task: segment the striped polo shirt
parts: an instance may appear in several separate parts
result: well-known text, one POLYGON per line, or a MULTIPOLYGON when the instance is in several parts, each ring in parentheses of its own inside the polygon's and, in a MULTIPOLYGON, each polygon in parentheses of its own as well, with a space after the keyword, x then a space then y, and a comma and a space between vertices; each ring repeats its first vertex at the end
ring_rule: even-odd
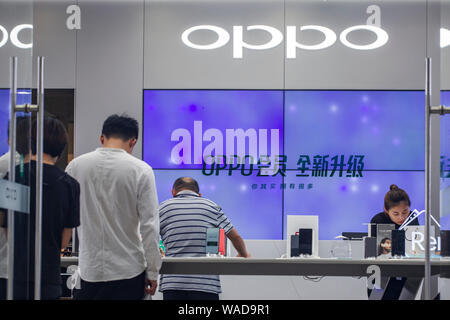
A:
MULTIPOLYGON (((201 197, 193 191, 183 190, 177 194, 174 198, 162 202, 159 207, 160 225, 160 233, 166 252, 166 257, 202 257, 206 256, 206 232, 207 228, 223 228, 226 234, 233 228, 231 223, 218 205, 211 201, 201 197)), ((161 275, 159 291, 174 290, 199 291, 211 293, 221 293, 220 279, 218 275, 161 275)))

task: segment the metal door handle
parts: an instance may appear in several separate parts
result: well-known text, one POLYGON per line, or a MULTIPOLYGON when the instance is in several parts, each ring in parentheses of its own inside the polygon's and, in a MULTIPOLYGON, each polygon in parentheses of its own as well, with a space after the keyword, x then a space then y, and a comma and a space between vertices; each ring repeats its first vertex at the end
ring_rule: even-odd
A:
MULTIPOLYGON (((36 157, 36 202, 35 239, 35 270, 34 281, 35 285, 34 292, 34 296, 35 300, 40 300, 41 294, 41 267, 42 245, 42 201, 43 145, 44 107, 44 57, 38 57, 37 74, 38 74, 37 85, 37 105, 27 104, 21 105, 17 105, 17 69, 18 61, 17 57, 11 57, 10 64, 10 79, 11 93, 10 124, 9 133, 10 139, 9 180, 15 183, 16 147, 16 140, 15 136, 16 126, 16 118, 15 114, 18 112, 37 112, 36 157)), ((7 300, 13 300, 14 268, 14 210, 8 210, 8 258, 9 260, 7 294, 7 300)))
POLYGON ((42 190, 43 182, 43 137, 44 115, 44 57, 38 57, 37 70, 38 79, 37 80, 37 115, 36 122, 37 120, 36 149, 36 209, 35 232, 35 294, 34 296, 35 300, 40 300, 41 294, 41 275, 42 265, 41 261, 42 253, 42 198, 43 188, 42 190))

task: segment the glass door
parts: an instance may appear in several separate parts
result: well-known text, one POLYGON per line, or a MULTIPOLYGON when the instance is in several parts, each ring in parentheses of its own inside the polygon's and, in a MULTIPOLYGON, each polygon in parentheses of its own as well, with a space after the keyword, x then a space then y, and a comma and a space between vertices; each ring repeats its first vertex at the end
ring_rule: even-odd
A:
POLYGON ((34 274, 34 229, 35 225, 31 208, 35 202, 31 192, 31 177, 36 174, 30 168, 31 151, 33 144, 31 140, 33 123, 32 114, 27 106, 32 104, 31 98, 33 58, 33 1, 1 1, 0 6, 0 179, 0 299, 33 299, 35 279, 34 274))
MULTIPOLYGON (((395 260, 396 273, 380 267, 380 273, 373 273, 373 279, 382 274, 378 283, 367 283, 369 299, 404 299, 427 298, 420 293, 422 281, 431 283, 430 275, 418 274, 406 277, 408 270, 406 259, 413 259, 425 267, 426 241, 422 242, 420 251, 412 247, 409 235, 417 229, 422 239, 426 238, 425 214, 426 202, 431 203, 431 212, 436 212, 436 193, 426 201, 425 165, 426 128, 424 79, 426 57, 431 55, 434 63, 438 63, 431 44, 439 28, 431 24, 439 14, 434 1, 360 1, 344 0, 320 1, 302 1, 288 0, 286 4, 286 25, 288 37, 285 64, 285 152, 296 155, 300 162, 288 164, 289 170, 300 171, 304 162, 311 168, 301 176, 286 177, 289 182, 311 184, 310 194, 285 193, 285 215, 312 214, 319 216, 319 240, 332 240, 334 244, 329 251, 331 257, 335 257, 334 248, 347 248, 345 241, 351 244, 343 256, 355 259, 370 258, 377 262, 383 259, 395 260), (347 241, 353 237, 365 237, 363 241, 347 241)), ((437 180, 436 169, 433 163, 433 181, 437 180)), ((434 134, 431 144, 438 142, 438 135, 434 134)), ((436 293, 432 289, 427 296, 433 298, 436 293)))
MULTIPOLYGON (((449 249, 450 233, 450 115, 446 114, 440 117, 440 222, 441 230, 440 228, 439 248, 442 263, 448 263, 450 255, 449 249)), ((450 3, 441 0, 440 49, 440 104, 444 106, 450 106, 450 3)), ((441 269, 439 283, 440 299, 445 300, 450 300, 450 274, 446 269, 444 265, 441 269)))

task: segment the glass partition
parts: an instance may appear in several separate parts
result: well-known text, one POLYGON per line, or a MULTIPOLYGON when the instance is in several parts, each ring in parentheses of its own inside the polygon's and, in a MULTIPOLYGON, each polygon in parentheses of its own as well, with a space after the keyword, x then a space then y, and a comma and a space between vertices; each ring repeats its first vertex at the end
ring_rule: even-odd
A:
MULTIPOLYGON (((419 261, 425 272, 413 279, 382 271, 381 291, 367 290, 367 278, 349 279, 327 277, 331 287, 349 280, 353 281, 349 288, 363 288, 362 298, 401 298, 426 298, 445 297, 445 278, 430 266, 442 256, 442 231, 450 229, 450 144, 450 123, 445 115, 430 114, 430 136, 427 140, 428 118, 426 110, 426 57, 431 58, 429 103, 433 106, 450 104, 450 78, 447 48, 450 43, 450 6, 445 1, 409 0, 326 0, 169 1, 150 0, 128 1, 78 1, 76 5, 68 1, 1 2, 0 10, 0 155, 9 152, 7 130, 11 101, 9 56, 17 56, 17 104, 36 103, 36 56, 46 56, 45 113, 61 120, 69 131, 69 147, 56 165, 63 170, 71 159, 100 147, 98 139, 103 121, 112 113, 127 113, 138 120, 141 129, 134 155, 153 167, 159 202, 172 198, 171 187, 176 178, 188 175, 198 180, 202 195, 218 204, 248 244, 253 258, 263 258, 356 260, 362 265, 388 259, 400 265, 405 261, 419 261), (430 153, 429 161, 425 156, 428 145, 430 153)), ((2 215, 0 255, 4 266, 9 266, 12 297, 34 298, 34 216, 15 210, 2 215), (22 295, 13 291, 21 285, 26 289, 22 295), (11 248, 9 265, 6 250, 8 240, 11 248)), ((33 178, 28 170, 32 113, 17 114, 16 181, 28 187, 33 178)), ((297 295, 300 287, 318 279, 293 279, 297 295)), ((61 255, 76 257, 78 250, 76 242, 61 255)), ((34 205, 34 193, 29 194, 30 207, 34 205)), ((64 281, 71 275, 63 268, 64 281)), ((261 283, 275 280, 265 276, 261 283)))
POLYGON ((0 101, 0 167, 2 197, 0 214, 2 222, 0 232, 0 265, 1 299, 32 299, 34 295, 34 238, 34 222, 31 218, 30 202, 34 201, 30 193, 32 170, 29 169, 32 125, 31 115, 23 107, 23 112, 16 112, 13 107, 32 103, 31 99, 33 56, 33 1, 1 1, 0 6, 0 101))
MULTIPOLYGON (((440 103, 435 98, 439 88, 439 47, 437 42, 441 10, 439 1, 344 1, 289 0, 285 1, 264 1, 244 24, 240 19, 252 1, 234 7, 219 1, 204 6, 187 2, 182 3, 182 14, 175 9, 175 2, 146 1, 145 40, 144 51, 143 137, 143 160, 154 167, 160 201, 170 198, 170 185, 177 176, 189 174, 201 182, 205 196, 218 200, 245 239, 257 241, 287 242, 277 257, 291 255, 289 245, 301 228, 313 228, 313 241, 319 241, 319 249, 311 251, 313 257, 347 259, 361 260, 365 258, 421 261, 425 275, 426 256, 426 224, 430 227, 430 246, 439 234, 439 155, 436 148, 439 144, 438 117, 431 115, 431 140, 426 139, 425 84, 427 56, 433 60, 433 86, 431 104, 440 103), (208 16, 210 21, 194 29, 189 22, 190 16, 208 16), (426 172, 426 145, 431 146, 430 167, 426 172), (253 164, 232 162, 247 157, 258 160, 253 164), (231 21, 216 12, 235 12, 231 21), (336 249, 348 248, 344 241, 350 243, 350 250, 337 254, 336 249), (176 48, 177 53, 165 58, 164 53, 176 48), (430 189, 425 184, 427 172, 431 175, 430 189), (264 24, 258 20, 262 15, 271 16, 264 24), (175 22, 160 30, 164 20, 175 22), (430 223, 426 222, 427 214, 431 214, 430 223), (315 219, 312 227, 307 219, 315 219), (215 44, 213 34, 220 38, 215 44), (427 201, 426 190, 431 190, 427 201), (384 199, 388 192, 391 199, 384 199)), ((438 295, 435 271, 426 278, 429 299, 438 295)), ((425 298, 421 291, 426 286, 419 281, 414 292, 404 293, 403 298, 425 298)), ((438 258, 439 250, 429 251, 431 260, 438 258)), ((408 279, 404 278, 393 284, 403 287, 408 279)))
MULTIPOLYGON (((75 104, 77 53, 76 41, 78 28, 80 27, 80 10, 77 2, 65 0, 61 1, 36 0, 33 9, 34 14, 33 53, 35 64, 39 56, 44 57, 45 64, 43 89, 44 118, 49 119, 54 119, 53 123, 58 129, 52 131, 52 124, 49 130, 45 131, 47 135, 44 139, 44 143, 54 144, 50 141, 64 141, 61 124, 67 134, 67 143, 62 152, 55 160, 43 162, 43 179, 44 185, 42 193, 43 204, 42 223, 42 274, 41 285, 42 299, 71 299, 73 294, 72 289, 80 284, 76 281, 73 283, 68 279, 76 273, 76 267, 69 267, 73 265, 60 265, 61 258, 77 256, 78 248, 76 230, 67 226, 67 220, 62 224, 55 224, 53 220, 58 218, 55 214, 66 216, 72 212, 79 206, 67 199, 58 204, 59 199, 66 198, 55 190, 55 186, 59 179, 63 179, 65 169, 74 156, 75 112, 75 104), (72 229, 72 237, 67 239, 69 230, 72 229), (57 204, 64 207, 59 210, 57 204)), ((36 82, 32 92, 33 102, 39 102, 39 88, 36 82)), ((35 73, 35 79, 39 76, 35 73)))
MULTIPOLYGON (((428 55, 438 64, 433 34, 440 30, 429 21, 437 21, 440 12, 433 1, 290 1, 286 1, 287 47, 285 61, 285 108, 285 139, 284 150, 295 155, 290 168, 295 174, 300 168, 305 172, 285 178, 290 183, 312 184, 310 193, 285 194, 284 215, 318 215, 319 244, 331 241, 331 247, 342 241, 351 241, 353 259, 393 259, 401 261, 405 259, 424 259, 426 255, 426 219, 425 148, 426 144, 425 81, 425 62, 428 55)), ((369 299, 408 299, 425 296, 419 291, 426 286, 407 277, 396 278, 382 271, 382 291, 369 290, 369 299), (414 286, 414 294, 404 288, 414 286)), ((429 200, 432 212, 436 212, 436 192, 429 200)), ((434 164, 430 173, 437 184, 436 168, 434 164)), ((430 141, 435 146, 438 139, 436 131, 430 141)), ((286 240, 293 234, 285 234, 286 240)), ((438 294, 435 288, 431 296, 438 294)), ((436 164, 436 153, 432 157, 436 164)))
MULTIPOLYGON (((448 250, 449 238, 448 238, 450 227, 450 140, 450 115, 440 115, 440 222, 439 249, 442 263, 448 262, 450 254, 448 250)), ((450 106, 450 56, 449 52, 450 36, 450 4, 446 1, 441 1, 441 15, 440 38, 440 105, 446 106, 450 106)), ((439 281, 439 286, 440 298, 443 300, 450 300, 450 273, 446 270, 441 270, 439 281)), ((442 269, 446 268, 443 265, 442 269)))

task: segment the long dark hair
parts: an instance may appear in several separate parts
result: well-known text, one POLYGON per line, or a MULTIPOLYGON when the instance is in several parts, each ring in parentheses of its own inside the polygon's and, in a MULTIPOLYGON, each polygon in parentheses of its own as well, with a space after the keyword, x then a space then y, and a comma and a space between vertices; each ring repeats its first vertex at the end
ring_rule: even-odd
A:
POLYGON ((384 248, 381 245, 385 243, 387 240, 391 240, 392 239, 385 237, 387 238, 383 238, 378 246, 378 256, 382 255, 383 253, 384 248))

